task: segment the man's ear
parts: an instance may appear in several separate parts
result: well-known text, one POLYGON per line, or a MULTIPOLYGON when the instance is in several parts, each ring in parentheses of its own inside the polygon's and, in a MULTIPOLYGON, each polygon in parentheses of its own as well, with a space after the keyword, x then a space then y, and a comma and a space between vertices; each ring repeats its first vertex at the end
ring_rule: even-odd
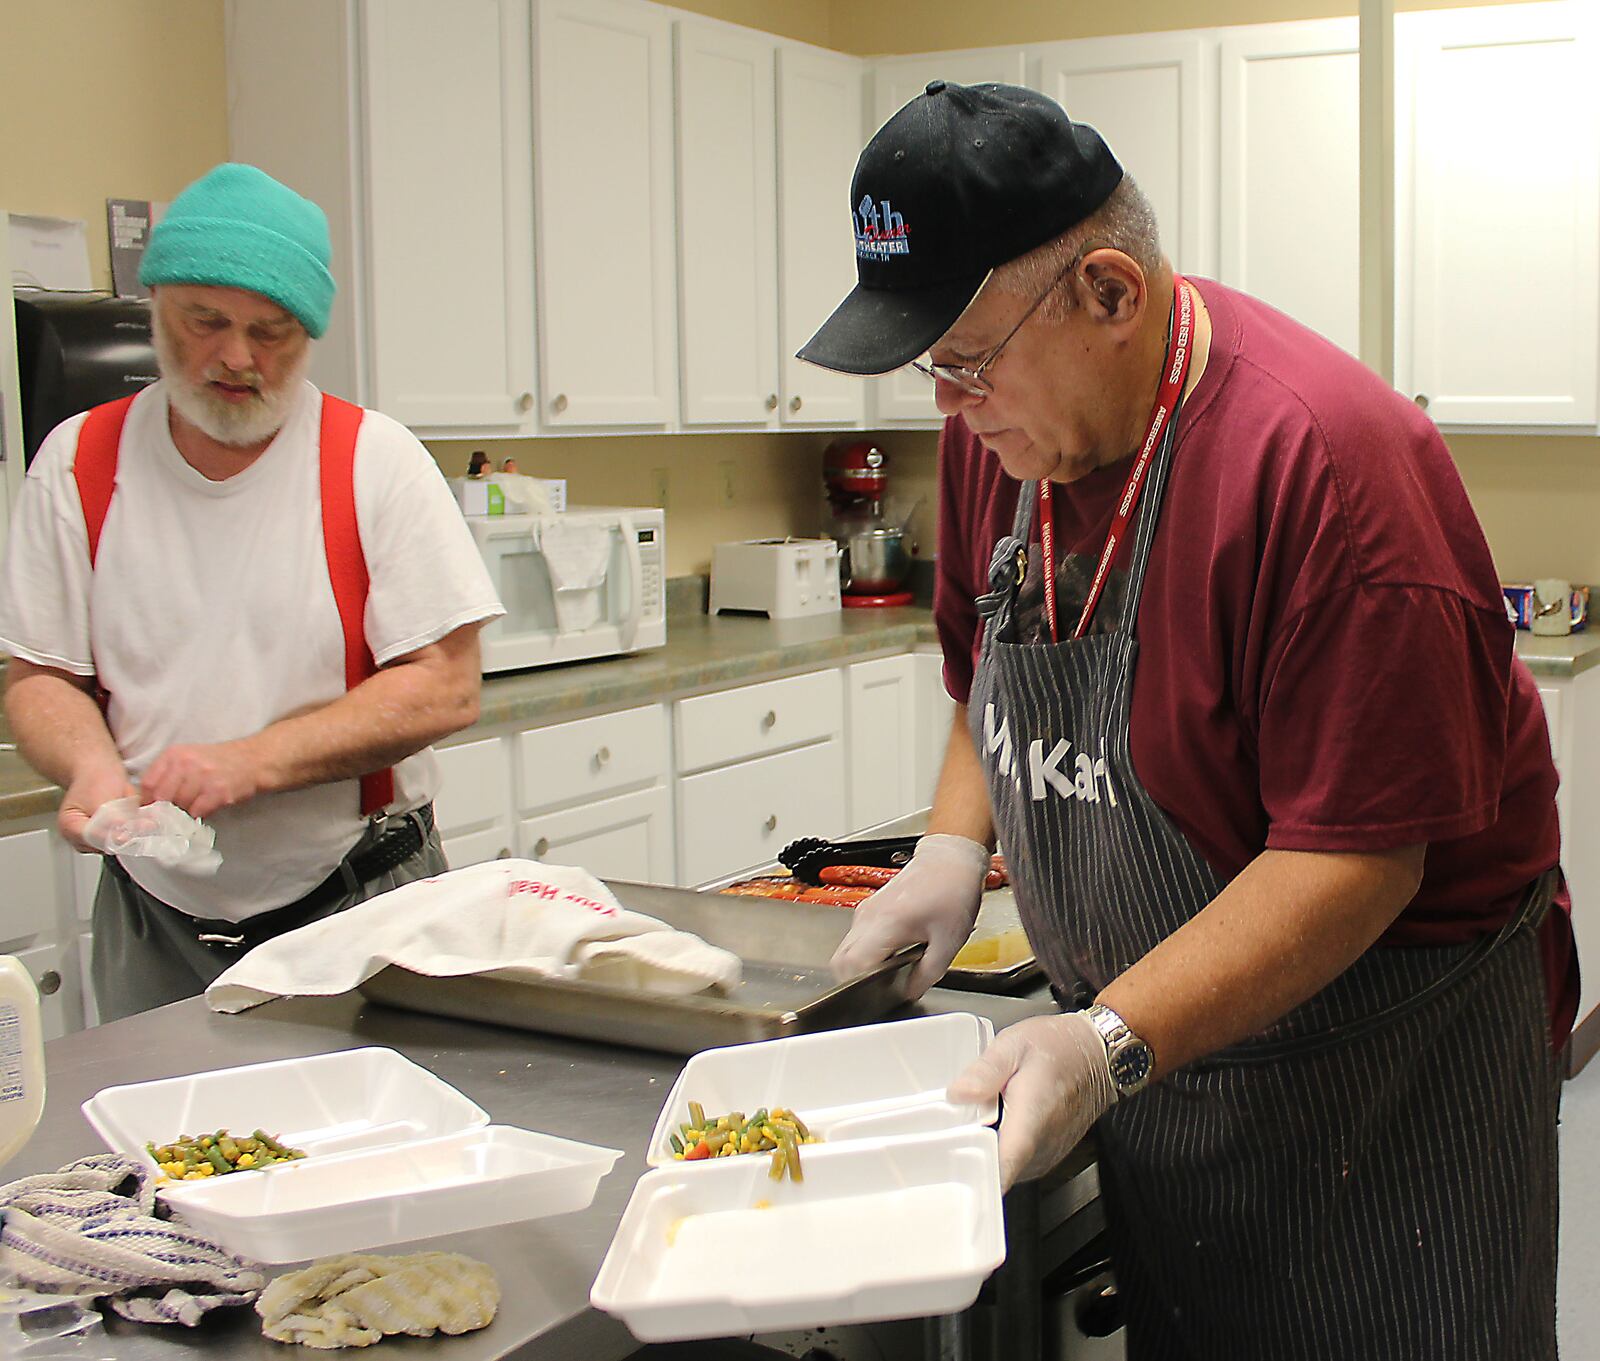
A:
POLYGON ((1126 323, 1135 321, 1147 302, 1147 289, 1142 269, 1127 255, 1115 249, 1103 248, 1087 255, 1080 265, 1089 311, 1096 320, 1126 323))

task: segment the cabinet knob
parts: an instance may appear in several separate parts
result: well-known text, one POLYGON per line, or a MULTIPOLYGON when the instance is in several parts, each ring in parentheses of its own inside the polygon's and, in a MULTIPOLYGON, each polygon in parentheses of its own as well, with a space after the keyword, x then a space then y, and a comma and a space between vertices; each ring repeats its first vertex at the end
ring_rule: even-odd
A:
POLYGON ((769 710, 760 721, 760 725, 763 731, 769 731, 774 728, 777 717, 775 710, 769 710))
POLYGON ((568 403, 568 397, 564 394, 557 394, 552 401, 551 405, 554 412, 561 413, 567 409, 568 403))
POLYGON ((548 852, 550 848, 550 843, 548 837, 540 837, 535 843, 533 848, 535 859, 542 859, 548 852))
POLYGON ((1414 401, 1417 406, 1424 410, 1428 409, 1430 402, 1429 396, 1420 393, 1415 396, 1414 401))
POLYGON ((62 980, 59 972, 55 970, 47 970, 37 980, 38 991, 45 996, 51 996, 60 990, 62 980))
POLYGON ((516 400, 515 406, 518 411, 525 413, 531 409, 533 404, 533 396, 531 392, 523 392, 516 400))
POLYGON ((603 767, 608 764, 611 758, 609 747, 603 745, 596 753, 594 758, 597 768, 603 767))
POLYGON ((511 858, 512 853, 510 847, 502 847, 497 854, 496 859, 506 859, 511 858))
POLYGON ((789 400, 788 409, 792 412, 798 412, 802 406, 802 399, 800 395, 795 395, 789 400))
POLYGON ((769 411, 773 411, 778 407, 779 401, 778 394, 769 394, 765 401, 765 408, 769 411))
POLYGON ((765 821, 763 825, 766 832, 770 833, 776 830, 778 823, 778 819, 776 814, 771 814, 765 821))

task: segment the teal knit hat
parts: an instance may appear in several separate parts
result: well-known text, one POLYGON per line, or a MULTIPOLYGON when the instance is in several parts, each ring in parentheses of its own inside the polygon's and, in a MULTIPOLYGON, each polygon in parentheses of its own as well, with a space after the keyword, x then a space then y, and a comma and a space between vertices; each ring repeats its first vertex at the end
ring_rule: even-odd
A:
POLYGON ((327 218, 321 209, 252 165, 228 163, 219 165, 183 190, 151 233, 138 278, 146 286, 177 283, 235 287, 262 295, 294 314, 313 338, 325 332, 336 287, 329 269, 331 246, 327 218))

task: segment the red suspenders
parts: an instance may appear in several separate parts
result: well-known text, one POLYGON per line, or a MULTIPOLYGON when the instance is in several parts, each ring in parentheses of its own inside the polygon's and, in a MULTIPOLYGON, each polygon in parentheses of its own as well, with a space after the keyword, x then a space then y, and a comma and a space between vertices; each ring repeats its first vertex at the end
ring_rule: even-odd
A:
MULTIPOLYGON (((356 516, 353 479, 355 442, 364 413, 361 407, 324 394, 320 433, 320 478, 324 543, 330 579, 344 634, 346 689, 352 689, 378 669, 364 635, 364 612, 370 583, 356 516)), ((91 570, 95 565, 101 533, 114 489, 122 430, 133 398, 129 397, 92 409, 80 431, 73 470, 85 516, 91 570)), ((395 800, 393 769, 385 768, 360 777, 360 811, 364 817, 382 810, 395 800)))

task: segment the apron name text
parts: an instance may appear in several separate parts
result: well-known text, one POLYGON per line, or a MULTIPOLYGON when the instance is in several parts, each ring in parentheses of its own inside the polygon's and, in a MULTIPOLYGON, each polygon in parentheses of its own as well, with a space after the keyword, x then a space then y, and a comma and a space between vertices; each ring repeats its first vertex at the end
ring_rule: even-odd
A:
POLYGON ((984 746, 999 772, 1011 779, 1019 790, 1025 789, 1034 802, 1043 802, 1052 791, 1058 797, 1093 804, 1105 801, 1114 809, 1118 804, 1104 755, 1094 758, 1080 751, 1068 762, 1072 742, 1060 738, 1046 753, 1043 739, 1033 739, 1028 745, 1024 762, 1020 764, 1008 719, 997 719, 995 705, 990 701, 984 710, 984 746))

